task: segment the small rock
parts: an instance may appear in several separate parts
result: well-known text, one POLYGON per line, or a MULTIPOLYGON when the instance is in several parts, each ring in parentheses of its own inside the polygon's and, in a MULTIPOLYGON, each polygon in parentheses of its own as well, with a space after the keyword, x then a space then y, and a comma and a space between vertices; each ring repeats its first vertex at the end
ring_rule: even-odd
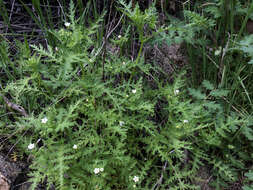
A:
POLYGON ((10 162, 5 159, 5 156, 1 155, 0 156, 0 190, 9 190, 11 185, 12 185, 21 171, 21 168, 19 167, 17 163, 10 162))
POLYGON ((9 190, 10 188, 10 186, 7 179, 0 173, 0 190, 9 190))

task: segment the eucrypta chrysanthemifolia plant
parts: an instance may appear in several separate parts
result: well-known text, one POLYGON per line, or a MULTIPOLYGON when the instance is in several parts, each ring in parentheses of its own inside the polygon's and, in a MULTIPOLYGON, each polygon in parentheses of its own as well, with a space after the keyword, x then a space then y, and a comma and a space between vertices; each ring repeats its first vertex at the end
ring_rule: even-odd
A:
MULTIPOLYGON (((75 20, 74 5, 71 0, 69 19, 65 22, 65 28, 49 32, 54 36, 57 46, 53 47, 31 46, 35 52, 32 54, 28 46, 20 44, 22 55, 17 60, 22 70, 14 74, 7 72, 8 81, 2 89, 4 95, 9 94, 16 103, 24 106, 28 113, 27 117, 13 116, 2 116, 6 123, 10 122, 14 124, 8 129, 1 123, 1 130, 6 133, 15 132, 18 140, 17 147, 28 155, 31 162, 29 175, 33 190, 40 183, 45 182, 47 188, 64 189, 154 189, 198 189, 196 182, 198 171, 206 162, 213 168, 213 181, 217 188, 224 186, 224 182, 231 182, 237 179, 236 169, 244 167, 241 161, 249 158, 247 151, 241 151, 239 145, 244 137, 248 141, 253 140, 249 121, 236 113, 225 114, 223 107, 225 98, 228 92, 214 87, 211 83, 204 81, 203 88, 198 90, 190 89, 188 94, 186 83, 183 79, 184 73, 176 77, 174 84, 168 84, 155 78, 150 71, 156 69, 144 63, 143 59, 138 56, 134 62, 125 57, 109 56, 105 58, 105 68, 102 67, 102 59, 95 34, 99 28, 102 18, 88 26, 82 25, 75 20), (156 88, 148 84, 146 75, 153 77, 156 84, 156 88), (104 80, 101 79, 104 72, 104 80)), ((125 12, 132 20, 137 17, 133 14, 150 16, 149 11, 142 13, 137 6, 132 13, 130 8, 125 12)), ((140 43, 144 43, 144 34, 139 28, 140 43)), ((243 147, 249 149, 244 142, 243 147)), ((146 19, 152 24, 153 20, 146 19)), ((137 22, 133 20, 135 27, 137 22)))

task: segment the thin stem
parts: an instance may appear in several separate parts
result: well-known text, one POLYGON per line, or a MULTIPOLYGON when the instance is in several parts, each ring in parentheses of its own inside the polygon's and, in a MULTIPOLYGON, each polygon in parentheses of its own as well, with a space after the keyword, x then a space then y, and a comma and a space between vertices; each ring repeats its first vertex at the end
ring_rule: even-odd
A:
POLYGON ((240 39, 241 36, 244 29, 246 25, 250 15, 253 11, 253 1, 252 1, 247 13, 247 14, 243 22, 238 35, 238 39, 240 39))
POLYGON ((144 40, 141 40, 141 44, 138 54, 136 61, 136 65, 137 63, 138 65, 139 61, 142 51, 144 43, 144 40))

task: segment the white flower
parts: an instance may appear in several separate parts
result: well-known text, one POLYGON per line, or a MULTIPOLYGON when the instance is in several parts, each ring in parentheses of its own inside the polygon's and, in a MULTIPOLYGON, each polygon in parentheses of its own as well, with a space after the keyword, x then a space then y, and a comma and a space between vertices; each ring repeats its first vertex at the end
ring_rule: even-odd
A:
POLYGON ((119 40, 122 36, 120 35, 118 35, 119 40))
POLYGON ((31 150, 36 146, 34 145, 36 144, 32 143, 28 145, 28 149, 31 150))
POLYGON ((179 90, 177 89, 173 91, 175 92, 174 93, 175 95, 179 94, 179 90))
POLYGON ((100 170, 99 168, 95 168, 94 171, 95 174, 97 174, 101 171, 100 170))
POLYGON ((132 92, 134 95, 136 93, 136 89, 133 89, 132 92))
POLYGON ((190 121, 186 120, 183 120, 184 123, 188 123, 190 121))
POLYGON ((217 56, 221 54, 221 49, 223 48, 219 47, 216 51, 215 49, 215 56, 217 56))
POLYGON ((69 21, 68 23, 67 21, 65 24, 66 27, 69 27, 70 25, 69 21))
POLYGON ((123 62, 121 63, 124 65, 127 63, 123 62))
POLYGON ((104 168, 101 168, 99 169, 101 173, 102 172, 104 171, 104 168))
POLYGON ((75 143, 73 146, 73 149, 77 149, 77 145, 75 143))
POLYGON ((129 95, 126 95, 126 97, 129 97, 129 95))
POLYGON ((47 123, 48 120, 45 116, 42 120, 41 118, 41 123, 47 123))
POLYGON ((55 51, 58 51, 58 47, 55 47, 55 51))
POLYGON ((119 125, 122 126, 126 123, 123 121, 119 121, 119 125))
POLYGON ((138 182, 139 181, 139 177, 138 176, 134 176, 133 180, 134 182, 138 182))
POLYGON ((133 187, 136 188, 136 185, 134 183, 133 187))

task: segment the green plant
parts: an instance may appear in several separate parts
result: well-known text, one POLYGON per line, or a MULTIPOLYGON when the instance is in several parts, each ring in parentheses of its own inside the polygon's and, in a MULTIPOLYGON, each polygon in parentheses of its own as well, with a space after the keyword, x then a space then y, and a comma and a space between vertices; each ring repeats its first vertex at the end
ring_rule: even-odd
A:
MULTIPOLYGON (((226 69, 222 71, 222 82, 212 79, 210 73, 218 72, 212 70, 208 75, 205 69, 209 69, 206 44, 200 40, 208 39, 207 29, 212 30, 220 16, 217 8, 225 5, 223 1, 206 11, 207 14, 215 14, 211 19, 194 11, 184 10, 185 21, 178 22, 171 20, 170 26, 157 29, 157 17, 154 5, 142 12, 139 6, 132 7, 120 0, 121 10, 130 19, 137 30, 140 46, 136 60, 130 60, 128 55, 124 56, 122 52, 119 56, 101 54, 103 30, 99 27, 104 24, 104 14, 100 15, 94 11, 94 19, 87 24, 83 24, 86 12, 76 19, 76 6, 71 0, 64 28, 46 30, 51 41, 46 47, 17 42, 18 54, 12 57, 9 51, 9 42, 3 41, 0 45, 0 70, 1 74, 0 113, 0 120, 1 145, 7 142, 15 145, 17 149, 31 160, 29 175, 33 190, 40 183, 46 184, 47 188, 64 189, 173 189, 200 189, 196 179, 204 177, 198 174, 203 167, 208 167, 210 183, 217 189, 221 189, 238 180, 242 172, 248 177, 249 182, 245 180, 244 188, 250 188, 251 170, 247 166, 253 162, 251 153, 253 136, 252 117, 249 113, 251 103, 250 84, 246 78, 250 76, 241 65, 236 66, 234 77, 228 77, 226 69), (204 64, 203 73, 210 81, 199 79, 197 82, 202 84, 197 88, 188 88, 186 71, 174 76, 174 83, 168 83, 165 78, 155 76, 160 71, 157 67, 145 62, 142 56, 142 49, 145 42, 158 43, 165 39, 168 44, 186 42, 192 65, 196 60, 194 47, 199 47, 201 51, 200 57, 204 64), (241 102, 245 103, 246 112, 237 105, 241 102), (248 99, 237 101, 237 90, 240 97, 248 99), (238 90, 238 85, 243 87, 245 94, 238 90), (143 30, 147 24, 149 30, 143 30), (231 81, 238 81, 230 86, 231 81), (201 39, 194 42, 195 37, 201 39)), ((245 44, 250 46, 251 41, 244 40, 236 47, 228 45, 221 49, 221 64, 214 64, 217 70, 224 63, 224 68, 230 63, 234 52, 240 50, 240 56, 235 61, 236 63, 248 60, 241 53, 251 49, 245 49, 245 44)), ((132 25, 122 29, 121 37, 111 41, 113 45, 118 45, 122 48, 127 42, 132 25)), ((198 73, 197 67, 191 71, 198 73)), ((79 0, 77 6, 83 6, 79 0)), ((212 56, 218 61, 217 55, 212 56)), ((230 22, 231 32, 233 27, 230 22)), ((93 1, 94 7, 97 1, 93 1)))
POLYGON ((245 174, 245 175, 247 178, 247 186, 246 183, 243 187, 242 186, 243 190, 249 190, 253 188, 253 185, 251 184, 253 180, 253 173, 251 169, 250 171, 245 174))
POLYGON ((119 0, 119 3, 124 7, 120 9, 131 21, 132 21, 134 26, 136 27, 138 35, 139 35, 140 47, 136 61, 136 64, 138 64, 143 48, 144 43, 148 40, 149 40, 150 36, 146 35, 145 36, 144 30, 145 23, 146 24, 152 29, 154 30, 156 26, 157 20, 157 15, 156 10, 154 6, 154 4, 143 12, 140 9, 139 5, 137 3, 133 10, 132 9, 132 2, 131 2, 128 4, 125 3, 124 0, 119 0))
POLYGON ((197 90, 193 89, 190 89, 190 94, 194 97, 199 100, 195 103, 203 105, 204 111, 207 115, 205 115, 206 121, 210 124, 209 127, 204 130, 200 131, 199 135, 200 141, 198 141, 199 145, 196 146, 197 151, 200 147, 203 147, 202 152, 213 152, 206 160, 209 164, 213 165, 212 167, 214 171, 213 174, 216 178, 214 185, 218 189, 222 187, 226 186, 227 182, 232 182, 238 179, 238 175, 237 170, 243 169, 245 166, 245 161, 250 160, 251 154, 248 148, 251 147, 250 143, 252 140, 253 130, 251 129, 251 125, 252 117, 249 115, 243 115, 237 112, 238 110, 234 108, 236 112, 232 112, 226 113, 224 107, 226 101, 226 97, 229 92, 227 90, 219 89, 215 89, 214 85, 207 81, 203 81, 202 88, 197 90))

